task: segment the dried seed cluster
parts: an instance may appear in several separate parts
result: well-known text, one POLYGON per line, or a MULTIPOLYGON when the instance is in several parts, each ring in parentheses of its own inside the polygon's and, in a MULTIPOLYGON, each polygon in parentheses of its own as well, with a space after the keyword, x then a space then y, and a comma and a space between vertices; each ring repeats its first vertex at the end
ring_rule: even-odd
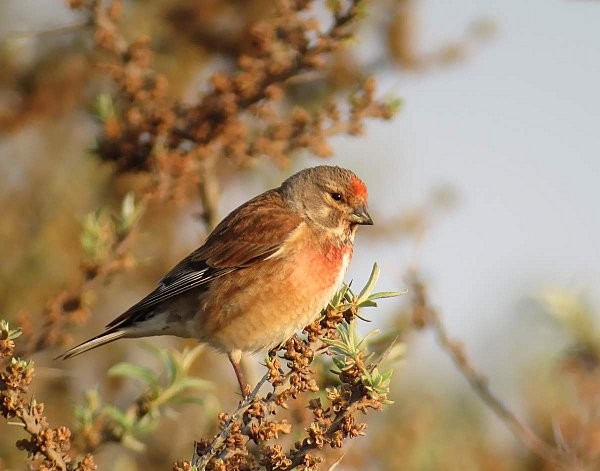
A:
MULTIPOLYGON (((348 360, 348 367, 337 372, 339 385, 326 389, 318 384, 315 372, 312 368, 315 358, 324 355, 333 355, 333 350, 327 345, 327 341, 340 340, 340 324, 354 320, 357 309, 352 303, 341 309, 331 306, 326 309, 323 316, 305 329, 305 338, 294 336, 284 344, 270 352, 266 362, 266 379, 271 385, 271 391, 261 397, 256 394, 239 415, 220 414, 221 432, 212 440, 202 440, 197 446, 195 464, 200 464, 211 470, 289 470, 293 469, 316 470, 323 461, 323 457, 314 453, 326 447, 341 448, 345 440, 364 435, 367 426, 359 420, 359 413, 366 413, 369 409, 380 410, 387 400, 385 394, 375 394, 365 385, 364 372, 374 369, 375 365, 365 364, 363 354, 348 360), (292 431, 292 426, 283 416, 290 407, 291 400, 296 408, 301 398, 308 412, 302 437, 286 449, 284 436, 292 431)), ((174 465, 173 470, 186 469, 187 462, 179 462, 174 465)))
POLYGON ((375 82, 371 79, 352 95, 344 109, 334 102, 325 102, 312 111, 294 102, 286 91, 290 81, 303 79, 307 74, 327 70, 330 55, 343 49, 353 33, 353 22, 360 14, 363 2, 356 0, 331 3, 332 25, 325 30, 312 15, 311 10, 317 2, 304 0, 277 0, 258 20, 248 26, 238 41, 248 46, 237 50, 233 70, 217 72, 210 78, 210 88, 194 104, 184 104, 168 93, 168 79, 153 69, 153 52, 148 38, 141 38, 128 45, 120 33, 121 0, 113 0, 105 9, 96 2, 74 2, 72 7, 87 13, 95 27, 95 45, 107 55, 102 66, 118 87, 118 92, 98 114, 104 128, 95 150, 101 159, 115 162, 121 171, 151 171, 161 183, 155 191, 171 193, 182 184, 197 184, 199 176, 198 162, 216 155, 226 158, 238 165, 247 165, 254 157, 269 156, 279 163, 287 162, 295 151, 305 149, 323 157, 331 155, 332 151, 327 141, 333 135, 343 133, 362 134, 364 120, 368 118, 390 119, 398 107, 396 102, 378 102, 375 98, 375 82))
POLYGON ((26 396, 34 377, 34 363, 12 357, 12 352, 15 348, 14 339, 20 335, 19 331, 11 330, 6 322, 2 321, 0 325, 0 360, 4 368, 0 375, 0 414, 7 419, 16 419, 21 422, 29 437, 16 441, 16 447, 27 452, 31 468, 45 471, 58 470, 81 471, 93 471, 97 468, 91 455, 86 455, 81 461, 74 463, 69 453, 71 446, 71 431, 66 427, 51 428, 44 414, 44 404, 26 396))

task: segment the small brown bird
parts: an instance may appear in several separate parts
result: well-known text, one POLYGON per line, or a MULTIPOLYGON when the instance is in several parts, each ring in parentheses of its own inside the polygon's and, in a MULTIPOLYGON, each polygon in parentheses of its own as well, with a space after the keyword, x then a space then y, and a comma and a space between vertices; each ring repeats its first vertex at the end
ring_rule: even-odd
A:
POLYGON ((105 332, 67 351, 61 357, 65 359, 118 339, 162 335, 171 335, 194 338, 228 354, 243 393, 245 386, 239 365, 242 352, 254 352, 268 349, 280 343, 314 320, 340 286, 353 253, 354 236, 358 225, 373 225, 367 210, 367 187, 352 171, 332 166, 318 166, 300 171, 283 182, 281 186, 257 196, 231 212, 211 233, 204 244, 179 263, 161 279, 156 289, 106 326, 105 332))

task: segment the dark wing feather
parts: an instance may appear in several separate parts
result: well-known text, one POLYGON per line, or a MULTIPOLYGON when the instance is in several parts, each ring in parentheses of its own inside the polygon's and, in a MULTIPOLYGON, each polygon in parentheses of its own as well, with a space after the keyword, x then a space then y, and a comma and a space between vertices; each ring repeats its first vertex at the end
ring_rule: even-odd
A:
POLYGON ((155 290, 106 326, 109 329, 129 325, 144 319, 151 309, 160 303, 191 289, 200 287, 219 277, 266 259, 277 251, 302 220, 289 209, 285 205, 279 190, 275 189, 262 194, 249 201, 232 212, 219 224, 206 240, 205 244, 180 262, 160 280, 159 285, 155 290))

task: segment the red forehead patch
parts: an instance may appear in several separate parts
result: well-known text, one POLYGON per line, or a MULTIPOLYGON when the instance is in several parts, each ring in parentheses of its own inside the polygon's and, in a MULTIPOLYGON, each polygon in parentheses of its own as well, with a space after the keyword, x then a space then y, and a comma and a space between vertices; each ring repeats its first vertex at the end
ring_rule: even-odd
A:
POLYGON ((366 198, 367 194, 367 188, 365 184, 359 179, 357 177, 353 177, 350 183, 351 189, 354 195, 355 195, 362 198, 366 198))

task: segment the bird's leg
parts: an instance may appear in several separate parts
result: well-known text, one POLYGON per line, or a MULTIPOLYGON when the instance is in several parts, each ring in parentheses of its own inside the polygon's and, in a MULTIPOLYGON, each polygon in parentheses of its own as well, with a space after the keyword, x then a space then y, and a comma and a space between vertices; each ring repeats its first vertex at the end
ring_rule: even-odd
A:
POLYGON ((240 365, 242 352, 239 350, 233 350, 235 351, 229 352, 228 357, 234 369, 240 388, 241 394, 244 399, 247 395, 249 390, 247 385, 244 379, 244 376, 240 365))

